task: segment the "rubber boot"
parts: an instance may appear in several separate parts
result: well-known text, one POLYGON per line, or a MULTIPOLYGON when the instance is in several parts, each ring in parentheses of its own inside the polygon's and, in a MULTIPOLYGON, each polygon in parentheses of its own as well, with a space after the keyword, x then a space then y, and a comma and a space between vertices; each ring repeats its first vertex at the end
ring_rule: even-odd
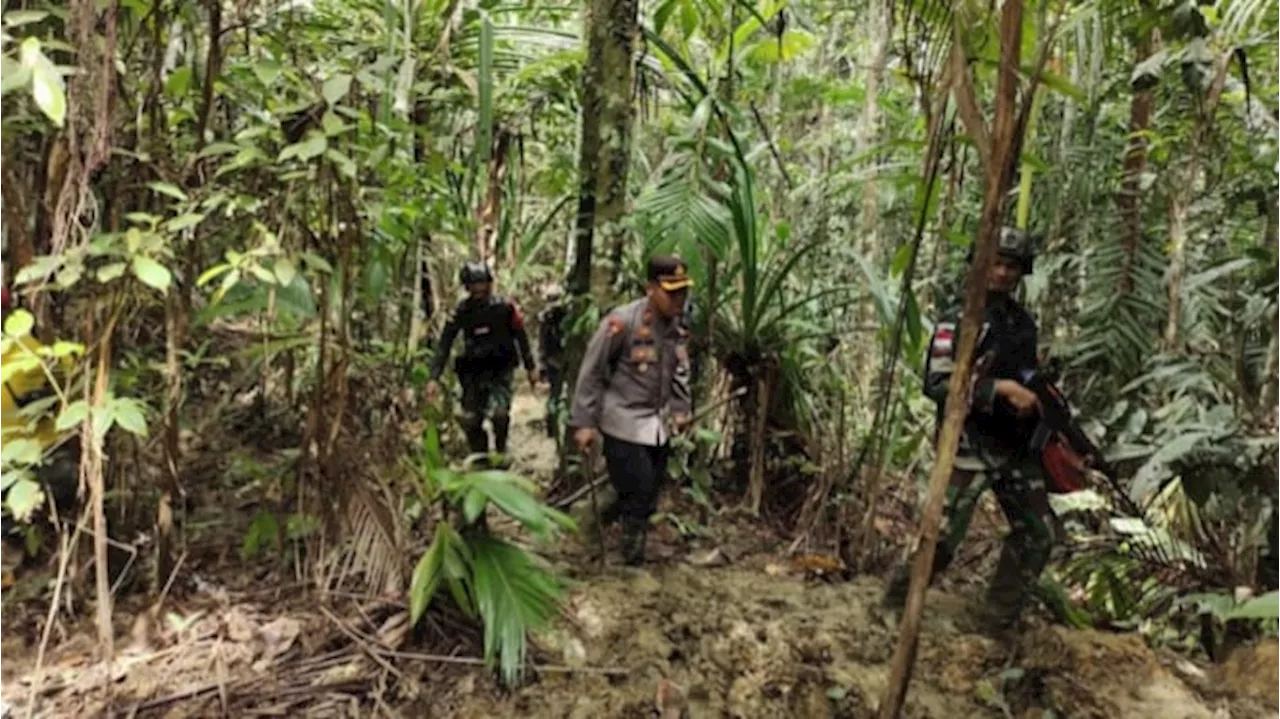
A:
MULTIPOLYGON (((483 420, 481 419, 472 423, 467 423, 462 426, 466 437, 469 452, 473 455, 477 454, 487 456, 489 449, 489 437, 483 426, 483 420)), ((487 466, 487 459, 483 463, 487 466)))
POLYGON ((628 518, 624 521, 622 541, 622 559, 627 566, 638 566, 644 563, 644 555, 648 524, 647 519, 628 518))
POLYGON ((1005 637, 1016 625, 1020 617, 1029 592, 1029 579, 1038 575, 1037 558, 1033 553, 1024 557, 1022 551, 1012 543, 1006 542, 1001 554, 996 571, 988 587, 984 601, 978 613, 980 622, 979 632, 998 639, 1005 637))
POLYGON ((510 419, 509 415, 495 415, 492 419, 492 423, 494 435, 494 448, 497 453, 502 454, 506 453, 508 441, 510 425, 510 419))
MULTIPOLYGON (((912 567, 912 562, 908 561, 897 568, 890 581, 881 602, 881 608, 888 610, 899 611, 904 607, 910 587, 910 578, 912 567)), ((930 586, 946 568, 950 564, 951 556, 939 547, 935 553, 932 571, 930 578, 930 586)))

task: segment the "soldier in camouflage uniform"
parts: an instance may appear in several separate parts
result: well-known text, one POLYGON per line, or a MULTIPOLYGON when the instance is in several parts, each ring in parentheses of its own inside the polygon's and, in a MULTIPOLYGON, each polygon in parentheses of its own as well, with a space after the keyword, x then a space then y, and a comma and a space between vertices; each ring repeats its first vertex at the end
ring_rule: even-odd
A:
POLYGON ((546 429, 548 437, 557 438, 559 434, 559 420, 563 403, 562 396, 564 381, 564 323, 568 308, 562 300, 563 293, 559 285, 551 285, 544 289, 544 299, 547 306, 538 314, 539 328, 539 363, 543 379, 549 386, 549 392, 546 408, 546 429))
MULTIPOLYGON (((1050 508, 1042 467, 1027 445, 1040 407, 1036 395, 1016 381, 1022 371, 1037 366, 1037 327, 1031 315, 1012 296, 1023 276, 1031 272, 1034 258, 1031 238, 1023 231, 1003 227, 999 240, 999 254, 987 277, 988 293, 977 347, 972 407, 965 424, 948 490, 943 529, 938 542, 931 580, 951 563, 965 535, 978 500, 987 489, 993 489, 1010 526, 984 605, 984 628, 999 632, 1015 624, 1032 588, 1048 560, 1056 537, 1057 521, 1050 508)), ((928 351, 924 392, 937 403, 937 423, 941 424, 958 341, 959 317, 937 324, 928 351)), ((903 565, 895 575, 884 598, 885 607, 901 608, 909 586, 909 565, 903 565)))
POLYGON ((464 338, 464 350, 454 364, 462 390, 460 419, 471 453, 489 453, 489 436, 483 425, 486 416, 491 420, 494 437, 494 451, 505 454, 509 432, 513 374, 517 365, 523 361, 531 386, 536 386, 537 378, 535 364, 522 316, 514 301, 492 294, 493 275, 487 265, 481 262, 469 262, 462 268, 460 278, 469 295, 454 310, 444 329, 432 365, 427 391, 428 399, 433 399, 439 392, 439 379, 443 372, 455 339, 460 332, 464 338))

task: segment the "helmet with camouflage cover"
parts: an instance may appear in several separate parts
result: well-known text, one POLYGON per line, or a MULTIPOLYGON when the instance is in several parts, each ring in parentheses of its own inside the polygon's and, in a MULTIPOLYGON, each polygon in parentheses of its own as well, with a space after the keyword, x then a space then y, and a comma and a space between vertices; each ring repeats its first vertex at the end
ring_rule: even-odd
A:
MULTIPOLYGON (((1019 261, 1022 266, 1024 274, 1032 274, 1035 254, 1034 249, 1035 237, 1026 231, 1006 226, 1000 228, 997 244, 997 253, 1002 256, 1019 261)), ((971 262, 974 255, 975 247, 971 243, 966 260, 971 262)))

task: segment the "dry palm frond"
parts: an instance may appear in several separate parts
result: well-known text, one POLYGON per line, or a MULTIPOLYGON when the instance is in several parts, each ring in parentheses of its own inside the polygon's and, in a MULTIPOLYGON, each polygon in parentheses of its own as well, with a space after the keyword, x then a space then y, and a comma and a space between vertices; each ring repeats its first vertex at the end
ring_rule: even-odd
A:
POLYGON ((363 575, 366 584, 372 591, 394 595, 400 595, 406 587, 405 533, 396 518, 395 504, 392 495, 385 485, 374 477, 364 477, 351 484, 342 515, 343 541, 334 558, 341 569, 331 586, 340 584, 350 572, 363 575))

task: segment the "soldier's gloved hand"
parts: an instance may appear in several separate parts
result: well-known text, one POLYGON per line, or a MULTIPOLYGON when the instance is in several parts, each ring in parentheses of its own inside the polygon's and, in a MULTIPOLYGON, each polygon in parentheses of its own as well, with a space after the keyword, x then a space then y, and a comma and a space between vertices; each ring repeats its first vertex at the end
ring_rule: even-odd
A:
POLYGON ((595 429, 583 427, 574 430, 573 437, 576 446, 581 453, 586 454, 596 439, 597 433, 595 429))
POLYGON ((439 382, 435 380, 432 380, 427 383, 425 390, 425 394, 427 402, 434 402, 437 398, 439 394, 439 382))
POLYGON ((995 387, 996 393, 1005 398, 1019 416, 1026 416, 1040 412, 1040 402, 1035 393, 1015 381, 1006 379, 997 381, 995 387))
POLYGON ((675 433, 683 433, 688 428, 691 419, 689 415, 685 413, 677 413, 672 415, 672 422, 675 433))

